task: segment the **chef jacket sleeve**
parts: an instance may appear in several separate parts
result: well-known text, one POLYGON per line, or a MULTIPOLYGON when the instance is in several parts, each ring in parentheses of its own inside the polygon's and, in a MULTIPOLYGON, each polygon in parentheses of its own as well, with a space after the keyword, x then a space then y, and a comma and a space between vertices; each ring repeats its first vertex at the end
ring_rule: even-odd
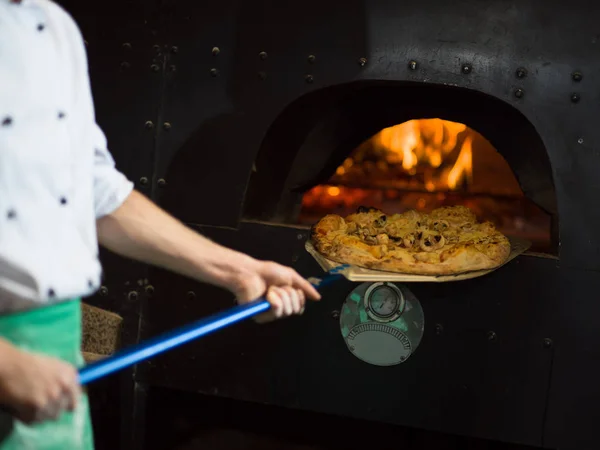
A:
POLYGON ((100 218, 111 213, 120 207, 127 198, 133 189, 133 183, 126 178, 123 174, 116 169, 115 162, 106 145, 106 139, 100 127, 94 122, 91 127, 91 131, 94 142, 94 165, 93 169, 94 183, 94 197, 96 218, 100 218))

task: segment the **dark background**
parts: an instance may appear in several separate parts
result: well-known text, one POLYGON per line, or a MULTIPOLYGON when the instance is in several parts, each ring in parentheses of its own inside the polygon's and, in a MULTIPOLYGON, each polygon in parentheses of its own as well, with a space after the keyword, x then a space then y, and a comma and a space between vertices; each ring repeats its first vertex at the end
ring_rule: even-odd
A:
MULTIPOLYGON (((518 444, 569 449, 597 448, 595 427, 600 418, 598 300, 600 257, 600 185, 598 49, 600 12, 593 1, 403 1, 223 1, 219 2, 110 0, 102 2, 61 2, 77 20, 86 39, 98 121, 106 133, 119 168, 145 193, 179 218, 219 242, 259 257, 292 265, 307 277, 320 271, 303 249, 306 229, 250 222, 246 219, 278 220, 297 200, 300 191, 326 177, 356 143, 385 126, 412 118, 436 117, 463 122, 485 135, 512 165, 526 194, 554 216, 557 259, 523 256, 495 273, 476 280, 438 285, 410 285, 425 310, 426 332, 420 348, 406 363, 389 369, 365 365, 346 351, 333 315, 351 288, 348 282, 329 287, 321 304, 312 306, 303 317, 262 327, 247 323, 178 349, 91 387, 99 448, 235 448, 285 448, 285 440, 325 448, 370 446, 420 448, 499 448, 500 444, 435 434, 439 432, 518 444)), ((89 299, 94 304, 120 313, 125 318, 125 346, 233 304, 228 293, 104 253, 106 296, 89 299)))

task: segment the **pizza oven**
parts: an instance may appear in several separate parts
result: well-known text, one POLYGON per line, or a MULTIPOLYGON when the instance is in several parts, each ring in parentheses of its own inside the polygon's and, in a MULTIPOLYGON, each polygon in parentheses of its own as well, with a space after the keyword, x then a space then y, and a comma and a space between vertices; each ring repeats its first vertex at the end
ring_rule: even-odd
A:
MULTIPOLYGON (((291 5, 268 1, 207 3, 182 0, 109 3, 62 2, 80 23, 87 45, 98 120, 108 136, 117 164, 142 191, 184 222, 217 241, 259 257, 289 264, 308 277, 324 273, 305 247, 310 225, 327 213, 347 214, 360 206, 375 206, 389 213, 459 204, 470 207, 480 218, 493 221, 506 234, 532 241, 530 250, 493 273, 470 280, 441 283, 394 283, 415 315, 407 332, 411 356, 386 367, 368 363, 352 354, 342 324, 349 298, 366 298, 377 286, 342 280, 323 289, 323 301, 309 306, 304 316, 260 327, 248 322, 162 355, 91 391, 96 396, 97 436, 123 448, 211 448, 231 448, 231 429, 248 434, 272 433, 266 423, 278 423, 283 434, 311 445, 367 445, 384 448, 392 440, 407 447, 465 448, 469 438, 546 448, 588 449, 596 444, 600 336, 596 322, 600 284, 600 215, 597 208, 600 129, 593 123, 599 112, 597 12, 584 0, 569 3, 524 1, 397 2, 387 0, 307 1, 291 5)), ((102 254, 107 274, 103 291, 90 301, 124 316, 124 345, 144 339, 234 304, 229 293, 156 269, 102 254)))

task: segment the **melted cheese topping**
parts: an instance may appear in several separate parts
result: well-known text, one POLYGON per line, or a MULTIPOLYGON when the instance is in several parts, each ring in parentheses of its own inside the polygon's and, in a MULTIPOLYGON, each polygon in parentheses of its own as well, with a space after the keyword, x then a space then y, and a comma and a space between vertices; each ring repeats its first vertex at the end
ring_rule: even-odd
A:
POLYGON ((437 263, 451 257, 466 246, 474 246, 484 252, 489 244, 496 243, 506 238, 495 230, 494 225, 488 222, 477 224, 475 215, 467 208, 463 206, 437 208, 428 215, 413 211, 388 216, 381 211, 372 209, 367 212, 361 212, 349 215, 345 219, 335 215, 325 216, 315 228, 315 232, 334 247, 337 253, 342 254, 350 249, 354 252, 380 259, 387 256, 397 258, 407 262, 416 260, 426 262, 437 263))

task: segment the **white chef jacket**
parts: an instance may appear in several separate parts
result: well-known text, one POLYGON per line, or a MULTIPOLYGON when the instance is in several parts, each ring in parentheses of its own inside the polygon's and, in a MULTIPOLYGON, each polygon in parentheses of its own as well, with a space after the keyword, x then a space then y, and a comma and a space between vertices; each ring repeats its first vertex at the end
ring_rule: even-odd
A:
POLYGON ((100 286, 101 276, 96 228, 96 219, 111 213, 121 205, 133 189, 133 184, 115 168, 115 163, 107 149, 105 136, 96 123, 89 80, 85 46, 79 29, 67 13, 49 0, 0 0, 0 313, 31 308, 37 305, 91 294, 100 286))

